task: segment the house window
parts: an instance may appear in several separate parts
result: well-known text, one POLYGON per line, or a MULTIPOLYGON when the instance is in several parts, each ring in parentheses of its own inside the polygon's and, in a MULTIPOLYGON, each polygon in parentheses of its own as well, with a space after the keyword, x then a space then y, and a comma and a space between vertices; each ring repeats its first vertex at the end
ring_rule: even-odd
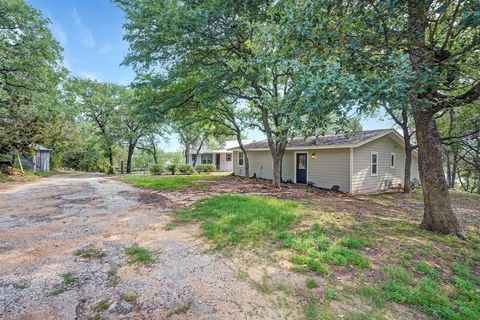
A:
POLYGON ((232 159, 232 154, 226 154, 226 161, 231 161, 232 159))
POLYGON ((298 169, 303 170, 307 169, 306 168, 306 156, 302 155, 301 154, 298 158, 299 162, 298 165, 298 169))
POLYGON ((371 176, 377 176, 378 174, 378 152, 371 152, 371 176))
POLYGON ((201 157, 201 163, 204 164, 209 164, 213 163, 213 154, 202 154, 201 157))
POLYGON ((395 168, 395 153, 391 153, 390 156, 390 168, 395 168))
POLYGON ((197 160, 197 155, 191 155, 191 158, 192 162, 196 162, 197 160))
POLYGON ((244 166, 244 154, 243 152, 239 152, 238 163, 239 166, 244 166))

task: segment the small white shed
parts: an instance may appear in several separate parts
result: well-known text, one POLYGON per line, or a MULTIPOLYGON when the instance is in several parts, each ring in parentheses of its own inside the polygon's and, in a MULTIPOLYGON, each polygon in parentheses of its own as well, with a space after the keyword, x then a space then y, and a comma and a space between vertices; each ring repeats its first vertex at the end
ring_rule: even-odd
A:
POLYGON ((33 170, 35 171, 44 172, 48 172, 50 168, 50 157, 51 149, 49 149, 40 145, 36 145, 35 148, 35 153, 32 160, 33 162, 33 170))

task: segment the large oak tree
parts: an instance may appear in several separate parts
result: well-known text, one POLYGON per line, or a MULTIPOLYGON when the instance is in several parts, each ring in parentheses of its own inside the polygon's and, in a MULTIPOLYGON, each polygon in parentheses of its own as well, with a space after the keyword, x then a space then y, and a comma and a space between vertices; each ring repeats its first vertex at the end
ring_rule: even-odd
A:
POLYGON ((371 0, 319 1, 307 0, 295 2, 293 11, 299 15, 292 21, 303 40, 308 44, 311 56, 323 55, 325 51, 334 51, 338 62, 344 70, 352 75, 352 81, 358 86, 354 96, 360 105, 379 105, 393 99, 397 102, 407 101, 414 119, 419 156, 419 168, 424 198, 424 216, 421 224, 424 228, 447 234, 461 234, 461 229, 451 205, 443 168, 442 155, 443 149, 435 118, 438 113, 449 108, 459 108, 477 102, 480 96, 480 3, 475 0, 456 1, 444 0, 416 0, 394 1, 371 0))
MULTIPOLYGON (((199 77, 204 84, 193 89, 220 93, 233 99, 242 99, 249 105, 252 117, 256 119, 256 126, 265 133, 273 161, 273 185, 279 188, 281 180, 281 164, 288 140, 307 126, 322 127, 328 122, 328 114, 337 110, 338 103, 323 103, 316 113, 311 113, 312 108, 309 97, 324 89, 320 86, 314 91, 306 92, 304 84, 309 81, 304 71, 295 59, 290 59, 279 45, 282 37, 277 18, 285 14, 284 7, 279 2, 254 0, 246 1, 223 0, 207 1, 158 1, 153 3, 147 0, 128 1, 118 0, 116 1, 125 12, 128 20, 125 39, 130 43, 130 51, 124 62, 135 67, 139 73, 154 73, 167 78, 168 83, 175 86, 180 81, 190 76, 199 77)), ((329 98, 335 96, 324 94, 329 98)))

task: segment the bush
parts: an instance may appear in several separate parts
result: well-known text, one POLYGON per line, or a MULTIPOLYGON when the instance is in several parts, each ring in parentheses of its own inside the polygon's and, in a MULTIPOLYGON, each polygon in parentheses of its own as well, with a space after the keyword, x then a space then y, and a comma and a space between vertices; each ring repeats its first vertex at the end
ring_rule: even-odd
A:
POLYGON ((164 166, 161 164, 153 164, 150 168, 150 173, 153 175, 160 175, 162 174, 164 170, 164 166))
POLYGON ((198 173, 207 173, 214 172, 216 168, 215 167, 213 164, 201 164, 195 167, 195 168, 198 173))
POLYGON ((167 171, 169 171, 173 176, 178 170, 178 165, 177 163, 173 163, 171 164, 170 164, 166 167, 167 171))
POLYGON ((196 172, 192 165, 188 164, 178 164, 177 166, 177 170, 181 173, 187 175, 192 175, 196 173, 196 172))

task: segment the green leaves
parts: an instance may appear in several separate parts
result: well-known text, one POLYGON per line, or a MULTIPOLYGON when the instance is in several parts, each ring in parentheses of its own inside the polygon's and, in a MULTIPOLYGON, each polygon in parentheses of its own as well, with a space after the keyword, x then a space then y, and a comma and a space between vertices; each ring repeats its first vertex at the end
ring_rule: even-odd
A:
POLYGON ((48 136, 47 126, 52 124, 58 118, 52 105, 56 104, 57 88, 64 71, 61 65, 60 47, 53 37, 48 28, 49 21, 36 10, 20 0, 0 1, 0 64, 0 153, 20 152, 29 153, 32 144, 44 142, 48 136))

